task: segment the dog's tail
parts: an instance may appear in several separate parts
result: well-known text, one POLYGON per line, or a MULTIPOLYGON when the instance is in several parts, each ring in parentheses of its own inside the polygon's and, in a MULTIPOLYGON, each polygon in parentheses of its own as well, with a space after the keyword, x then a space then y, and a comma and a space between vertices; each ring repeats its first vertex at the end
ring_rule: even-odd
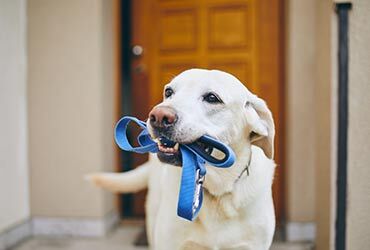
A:
POLYGON ((119 193, 128 193, 137 192, 148 187, 149 165, 152 164, 149 160, 148 162, 130 171, 122 173, 96 173, 87 175, 85 178, 93 183, 97 186, 108 190, 112 192, 119 193))

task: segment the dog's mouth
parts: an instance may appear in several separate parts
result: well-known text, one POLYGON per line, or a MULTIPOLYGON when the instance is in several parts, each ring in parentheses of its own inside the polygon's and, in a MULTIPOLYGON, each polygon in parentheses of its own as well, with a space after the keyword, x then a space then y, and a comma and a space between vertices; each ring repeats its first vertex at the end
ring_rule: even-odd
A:
POLYGON ((179 143, 177 142, 172 141, 167 138, 162 136, 158 138, 157 143, 159 151, 163 153, 172 154, 178 153, 179 149, 179 143))
POLYGON ((205 154, 210 155, 211 155, 213 151, 213 147, 197 140, 193 142, 183 143, 173 141, 163 136, 162 136, 155 139, 157 143, 159 151, 157 155, 160 161, 173 165, 177 166, 181 166, 182 164, 182 158, 180 148, 180 144, 191 144, 195 143, 205 154))

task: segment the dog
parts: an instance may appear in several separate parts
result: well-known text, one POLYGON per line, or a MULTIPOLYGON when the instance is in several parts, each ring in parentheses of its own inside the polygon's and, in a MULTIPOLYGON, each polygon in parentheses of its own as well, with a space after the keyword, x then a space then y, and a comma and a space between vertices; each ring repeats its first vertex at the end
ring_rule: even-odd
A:
POLYGON ((175 147, 167 147, 158 142, 159 151, 157 155, 150 155, 148 162, 131 171, 124 173, 99 173, 90 175, 89 179, 96 185, 114 192, 135 192, 148 187, 146 203, 146 226, 150 248, 157 250, 192 249, 240 249, 267 250, 271 245, 275 228, 275 216, 271 190, 275 166, 273 159, 275 130, 272 115, 265 102, 251 92, 235 77, 225 72, 217 70, 189 69, 173 78, 164 88, 164 100, 152 109, 147 120, 147 128, 153 139, 163 136, 176 143, 175 147), (204 183, 204 196, 203 205, 198 216, 193 222, 187 221, 176 215, 181 172, 181 156, 177 145, 194 142, 203 135, 208 135, 217 139, 230 146, 236 154, 235 163, 229 168, 224 169, 206 165, 207 174, 204 183))

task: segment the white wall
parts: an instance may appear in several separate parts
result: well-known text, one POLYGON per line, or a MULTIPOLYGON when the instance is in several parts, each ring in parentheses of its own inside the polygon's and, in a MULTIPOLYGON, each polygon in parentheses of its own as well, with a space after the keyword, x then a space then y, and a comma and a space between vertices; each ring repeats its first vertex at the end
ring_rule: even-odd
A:
POLYGON ((336 53, 335 14, 332 1, 291 0, 286 2, 287 24, 286 34, 287 84, 287 144, 286 157, 287 161, 286 180, 287 200, 286 204, 287 230, 287 238, 292 240, 316 238, 316 249, 332 249, 334 217, 334 197, 333 186, 335 182, 336 126, 336 53))
POLYGON ((335 213, 335 193, 336 161, 337 107, 336 99, 337 93, 337 41, 336 26, 337 20, 334 8, 333 2, 329 1, 316 0, 317 11, 316 12, 316 46, 317 52, 315 60, 316 69, 315 94, 316 98, 314 108, 315 112, 316 162, 315 160, 316 206, 316 235, 315 250, 325 250, 334 249, 333 241, 334 237, 335 213))
POLYGON ((27 162, 27 125, 26 102, 26 22, 25 0, 0 0, 0 233, 8 228, 16 225, 29 217, 28 163, 27 162))
POLYGON ((349 27, 349 115, 348 146, 348 175, 347 218, 347 249, 352 250, 356 250, 369 249, 370 243, 370 218, 369 214, 370 210, 370 47, 370 1, 366 0, 352 0, 353 6, 350 12, 349 27))
POLYGON ((68 218, 102 218, 114 209, 113 195, 95 187, 83 180, 83 176, 91 172, 114 171, 114 145, 113 141, 114 115, 114 87, 113 74, 114 70, 113 59, 113 18, 112 1, 104 0, 66 0, 60 1, 38 0, 28 0, 28 52, 29 78, 28 98, 30 146, 29 151, 31 175, 31 206, 32 216, 68 218))
POLYGON ((316 141, 315 134, 315 112, 314 108, 316 95, 314 91, 316 76, 316 50, 315 41, 316 37, 315 28, 315 15, 317 10, 315 1, 308 1, 292 0, 287 2, 287 25, 286 50, 287 54, 286 58, 287 94, 287 119, 286 124, 287 144, 286 157, 287 161, 286 178, 287 191, 286 216, 288 223, 302 223, 313 222, 315 219, 315 156, 316 158, 315 145, 316 141))

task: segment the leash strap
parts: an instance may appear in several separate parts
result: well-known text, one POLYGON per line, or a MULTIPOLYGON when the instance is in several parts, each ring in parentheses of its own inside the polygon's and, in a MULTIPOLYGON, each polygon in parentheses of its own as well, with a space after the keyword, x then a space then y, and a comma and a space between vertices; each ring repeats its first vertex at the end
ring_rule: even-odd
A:
MULTIPOLYGON (((180 189, 179 193, 177 215, 186 219, 192 221, 197 217, 203 202, 203 184, 206 173, 205 163, 221 168, 226 168, 231 166, 235 160, 234 152, 226 145, 209 136, 205 135, 198 139, 201 142, 210 145, 215 148, 224 153, 224 159, 218 159, 205 153, 198 144, 194 143, 188 144, 180 144, 179 149, 182 155, 182 169, 180 189)), ((117 124, 115 130, 115 141, 120 148, 126 151, 134 152, 143 154, 148 152, 155 153, 159 151, 157 143, 152 140, 147 130, 145 122, 141 121, 134 117, 124 116, 117 124), (130 143, 127 137, 127 127, 131 121, 135 123, 142 129, 142 131, 137 138, 139 146, 134 148, 130 143)))

